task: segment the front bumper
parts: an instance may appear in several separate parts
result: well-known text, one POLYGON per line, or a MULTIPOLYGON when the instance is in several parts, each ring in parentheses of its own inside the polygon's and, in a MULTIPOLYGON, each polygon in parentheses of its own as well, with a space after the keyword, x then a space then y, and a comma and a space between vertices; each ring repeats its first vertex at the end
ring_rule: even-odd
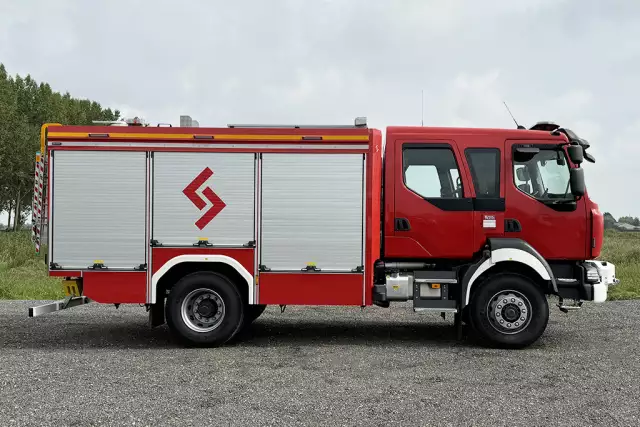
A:
POLYGON ((593 260, 585 261, 585 264, 589 264, 597 270, 599 278, 599 281, 591 284, 593 288, 593 302, 600 303, 607 301, 608 287, 616 285, 620 282, 615 275, 615 265, 609 262, 593 260))

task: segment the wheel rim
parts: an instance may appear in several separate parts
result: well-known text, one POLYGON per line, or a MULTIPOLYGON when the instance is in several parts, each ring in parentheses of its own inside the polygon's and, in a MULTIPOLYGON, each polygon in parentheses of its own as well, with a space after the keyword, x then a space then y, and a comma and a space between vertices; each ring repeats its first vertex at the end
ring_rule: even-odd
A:
POLYGON ((198 332, 208 332, 213 330, 220 326, 225 316, 225 306, 224 302, 218 293, 210 289, 204 288, 193 290, 188 294, 182 302, 181 313, 183 322, 192 330, 198 332))
POLYGON ((512 290, 497 292, 489 301, 487 308, 487 315, 490 325, 499 332, 505 334, 517 334, 526 328, 530 323, 532 316, 531 314, 532 310, 531 304, 528 298, 520 292, 512 290))

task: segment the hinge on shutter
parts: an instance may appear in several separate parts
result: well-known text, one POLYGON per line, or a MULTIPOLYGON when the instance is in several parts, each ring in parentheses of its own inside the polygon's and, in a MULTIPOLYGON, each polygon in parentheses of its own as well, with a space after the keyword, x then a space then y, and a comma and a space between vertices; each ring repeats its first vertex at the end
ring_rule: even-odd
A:
POLYGON ((203 247, 213 246, 212 244, 208 242, 208 239, 199 239, 198 242, 193 244, 193 246, 198 247, 200 247, 205 246, 203 247))
POLYGON ((163 246, 163 244, 158 241, 154 239, 153 239, 151 240, 150 241, 150 246, 155 247, 159 246, 163 246))
POLYGON ((319 272, 322 270, 313 265, 310 264, 300 270, 303 271, 312 271, 319 272))
POLYGON ((93 265, 88 267, 88 269, 108 269, 108 267, 103 264, 105 263, 101 262, 94 262, 94 264, 93 265))
POLYGON ((134 270, 140 271, 144 271, 147 270, 147 264, 145 263, 143 264, 138 265, 140 266, 134 267, 134 270))
POLYGON ((364 271, 364 267, 365 266, 361 265, 351 270, 351 271, 355 273, 360 273, 364 271))
POLYGON ((271 269, 264 265, 260 264, 259 267, 259 271, 262 272, 267 272, 271 271, 271 269))
POLYGON ((249 242, 244 244, 243 247, 248 247, 252 248, 256 246, 256 241, 254 240, 250 241, 249 242))

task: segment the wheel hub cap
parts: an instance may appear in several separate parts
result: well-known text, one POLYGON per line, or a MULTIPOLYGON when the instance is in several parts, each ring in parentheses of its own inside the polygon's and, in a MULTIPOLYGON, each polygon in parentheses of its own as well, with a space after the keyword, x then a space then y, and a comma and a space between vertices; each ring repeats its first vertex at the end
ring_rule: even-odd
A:
POLYGON ((181 308, 182 319, 187 327, 197 332, 208 332, 219 327, 224 319, 225 313, 225 307, 224 302, 218 293, 210 289, 203 288, 194 290, 187 295, 183 301, 181 308))
POLYGON ((516 321, 519 317, 520 311, 517 306, 512 305, 508 305, 503 309, 502 314, 503 318, 508 321, 512 322, 516 321))
POLYGON ((197 313, 206 318, 206 317, 210 317, 215 314, 216 310, 217 312, 217 307, 215 303, 213 303, 210 299, 206 299, 201 302, 197 305, 197 313))
POLYGON ((487 316, 490 323, 497 331, 506 334, 514 334, 519 332, 527 327, 531 319, 530 315, 531 305, 528 299, 521 292, 511 290, 500 292, 493 296, 490 301, 487 308, 487 316))

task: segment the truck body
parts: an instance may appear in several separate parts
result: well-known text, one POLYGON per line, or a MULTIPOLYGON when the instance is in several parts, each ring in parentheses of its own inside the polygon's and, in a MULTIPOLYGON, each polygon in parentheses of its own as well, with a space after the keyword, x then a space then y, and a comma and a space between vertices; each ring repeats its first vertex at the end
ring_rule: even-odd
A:
POLYGON ((412 301, 414 310, 453 314, 459 335, 467 322, 478 337, 497 346, 522 347, 534 342, 547 327, 549 294, 557 296, 562 311, 579 307, 583 301, 605 302, 608 286, 617 283, 613 264, 594 260, 599 257, 603 238, 603 215, 586 192, 580 163, 587 154, 587 142, 559 127, 529 130, 414 127, 387 127, 385 134, 358 121, 354 126, 286 126, 230 125, 225 128, 110 126, 43 126, 41 153, 45 201, 34 195, 34 206, 46 206, 40 223, 46 223, 49 275, 63 278, 68 297, 63 301, 30 309, 32 316, 92 301, 113 304, 141 304, 147 307, 152 327, 167 322, 173 335, 187 345, 221 345, 260 315, 267 305, 389 306, 392 301, 412 301))

